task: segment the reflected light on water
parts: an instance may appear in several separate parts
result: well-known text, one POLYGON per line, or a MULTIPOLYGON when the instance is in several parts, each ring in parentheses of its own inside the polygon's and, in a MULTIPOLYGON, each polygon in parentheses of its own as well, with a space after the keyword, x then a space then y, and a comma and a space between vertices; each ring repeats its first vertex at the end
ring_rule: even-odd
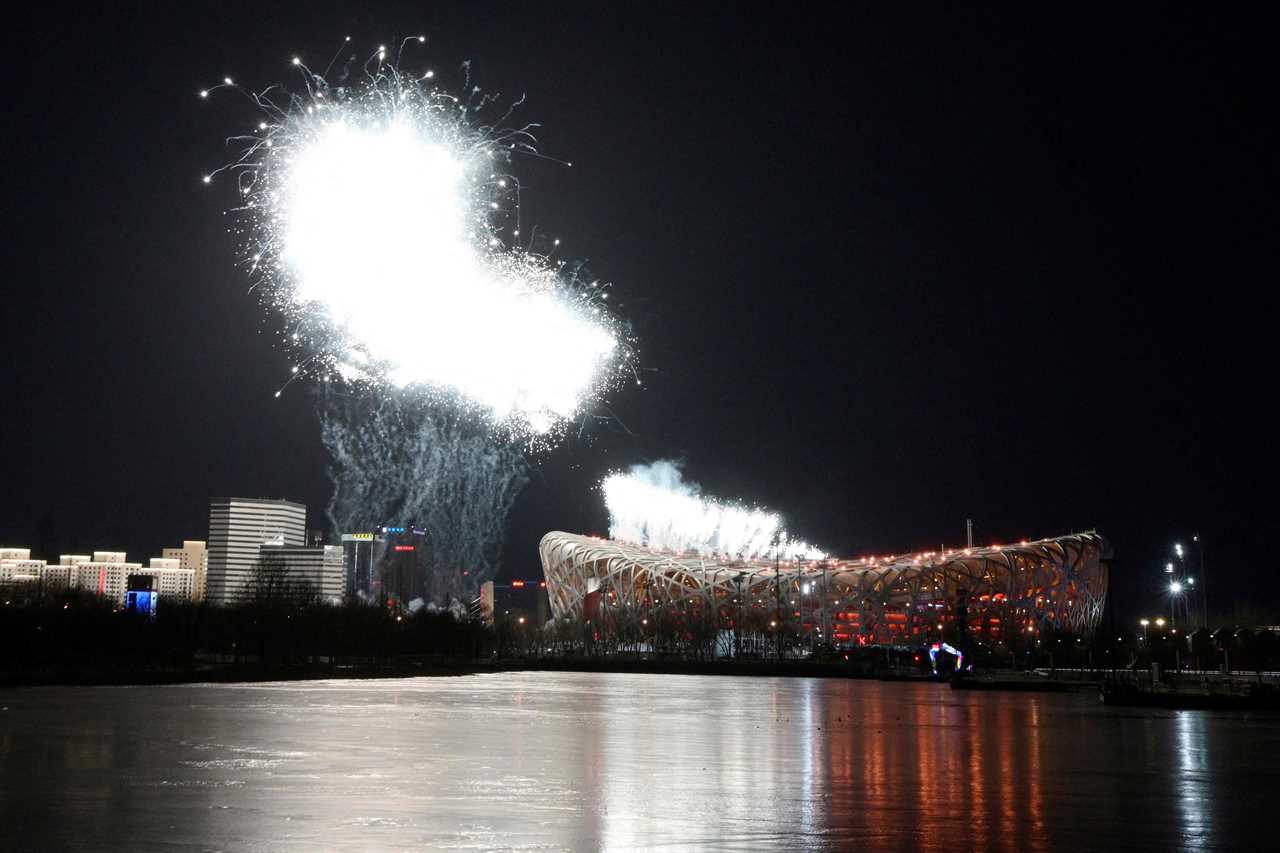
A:
POLYGON ((1183 831, 1183 843, 1190 849, 1203 849, 1211 842, 1213 830, 1210 813, 1203 808, 1208 798, 1208 768, 1205 755, 1206 743, 1204 728, 1207 716, 1203 713, 1183 711, 1175 714, 1175 728, 1177 737, 1178 769, 1176 776, 1183 831))
POLYGON ((1031 694, 958 691, 932 683, 571 673, 517 673, 456 678, 124 689, 74 688, 8 691, 0 702, 0 849, 189 847, 199 849, 536 848, 542 850, 827 850, 894 851, 1144 849, 1248 846, 1279 780, 1280 721, 1198 713, 1140 712, 1103 708, 1093 694, 1031 694))

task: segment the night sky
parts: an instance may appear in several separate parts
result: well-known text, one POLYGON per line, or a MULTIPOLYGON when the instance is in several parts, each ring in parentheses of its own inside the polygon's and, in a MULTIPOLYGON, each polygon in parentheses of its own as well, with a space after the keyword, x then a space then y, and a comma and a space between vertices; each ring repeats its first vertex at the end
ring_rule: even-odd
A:
POLYGON ((608 523, 595 484, 610 468, 674 457, 709 491, 783 509, 795 533, 845 555, 960 545, 969 516, 982 543, 1097 528, 1114 542, 1113 597, 1122 618, 1160 606, 1160 571, 1172 543, 1199 531, 1209 545, 1211 597, 1276 604, 1268 495, 1273 443, 1277 191, 1276 75, 1269 22, 1206 8, 971 10, 851 6, 483 3, 310 4, 138 5, 107 11, 54 7, 8 20, 4 150, 3 357, 0 366, 0 545, 31 545, 45 558, 67 549, 126 549, 141 559, 185 538, 204 538, 210 495, 284 496, 307 503, 318 522, 330 492, 312 399, 301 384, 274 399, 291 363, 271 342, 278 320, 259 309, 225 232, 232 195, 199 179, 229 156, 221 141, 257 118, 231 94, 204 103, 195 92, 227 75, 256 88, 291 79, 290 56, 327 59, 346 34, 363 49, 425 31, 431 44, 405 64, 436 69, 446 84, 466 58, 484 89, 528 98, 521 117, 543 123, 538 147, 575 167, 519 159, 524 221, 563 240, 561 258, 588 260, 640 337, 645 389, 622 389, 609 402, 617 418, 543 456, 511 519, 504 574, 537 575, 536 540, 549 529, 604 533, 608 523))

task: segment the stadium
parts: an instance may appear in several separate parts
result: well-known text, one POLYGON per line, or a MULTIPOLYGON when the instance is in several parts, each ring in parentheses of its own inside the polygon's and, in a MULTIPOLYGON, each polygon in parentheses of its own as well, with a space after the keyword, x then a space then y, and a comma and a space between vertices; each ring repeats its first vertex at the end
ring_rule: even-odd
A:
POLYGON ((610 627, 709 626, 758 636, 781 630, 828 641, 837 647, 920 644, 960 632, 995 643, 1044 632, 1090 636, 1102 620, 1112 548, 1100 534, 1089 532, 1013 544, 850 559, 796 560, 749 560, 668 553, 622 542, 552 531, 541 539, 540 551, 553 617, 610 627))

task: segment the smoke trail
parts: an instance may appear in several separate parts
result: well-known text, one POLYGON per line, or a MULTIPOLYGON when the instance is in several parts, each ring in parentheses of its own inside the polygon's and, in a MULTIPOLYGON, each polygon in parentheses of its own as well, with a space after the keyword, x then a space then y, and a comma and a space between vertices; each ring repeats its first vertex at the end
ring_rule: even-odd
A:
POLYGON ((441 406, 428 396, 384 395, 371 391, 344 392, 322 385, 317 401, 323 443, 332 459, 329 471, 334 490, 327 512, 336 532, 363 531, 382 524, 413 525, 427 529, 428 549, 426 588, 429 599, 439 602, 473 597, 481 583, 493 577, 503 544, 507 516, 518 493, 528 481, 528 467, 522 452, 511 445, 494 439, 487 426, 461 409, 441 406))
POLYGON ((722 555, 743 558, 780 555, 786 557, 824 558, 825 553, 802 541, 790 539, 779 515, 767 510, 726 503, 702 494, 699 484, 684 480, 680 461, 661 460, 650 465, 634 465, 627 474, 614 474, 603 480, 602 487, 610 517, 610 537, 676 553, 694 552, 705 555, 722 555))

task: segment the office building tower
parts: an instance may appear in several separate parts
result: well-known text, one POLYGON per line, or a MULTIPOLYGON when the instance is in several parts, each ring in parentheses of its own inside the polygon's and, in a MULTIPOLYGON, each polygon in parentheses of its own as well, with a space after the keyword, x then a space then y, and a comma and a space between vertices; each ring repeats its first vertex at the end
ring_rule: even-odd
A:
POLYGON ((263 545, 290 546, 300 547, 304 545, 306 525, 306 507, 302 504, 280 499, 250 498, 220 498, 211 502, 208 545, 207 594, 209 601, 218 604, 230 604, 242 599, 259 566, 260 550, 263 545))

